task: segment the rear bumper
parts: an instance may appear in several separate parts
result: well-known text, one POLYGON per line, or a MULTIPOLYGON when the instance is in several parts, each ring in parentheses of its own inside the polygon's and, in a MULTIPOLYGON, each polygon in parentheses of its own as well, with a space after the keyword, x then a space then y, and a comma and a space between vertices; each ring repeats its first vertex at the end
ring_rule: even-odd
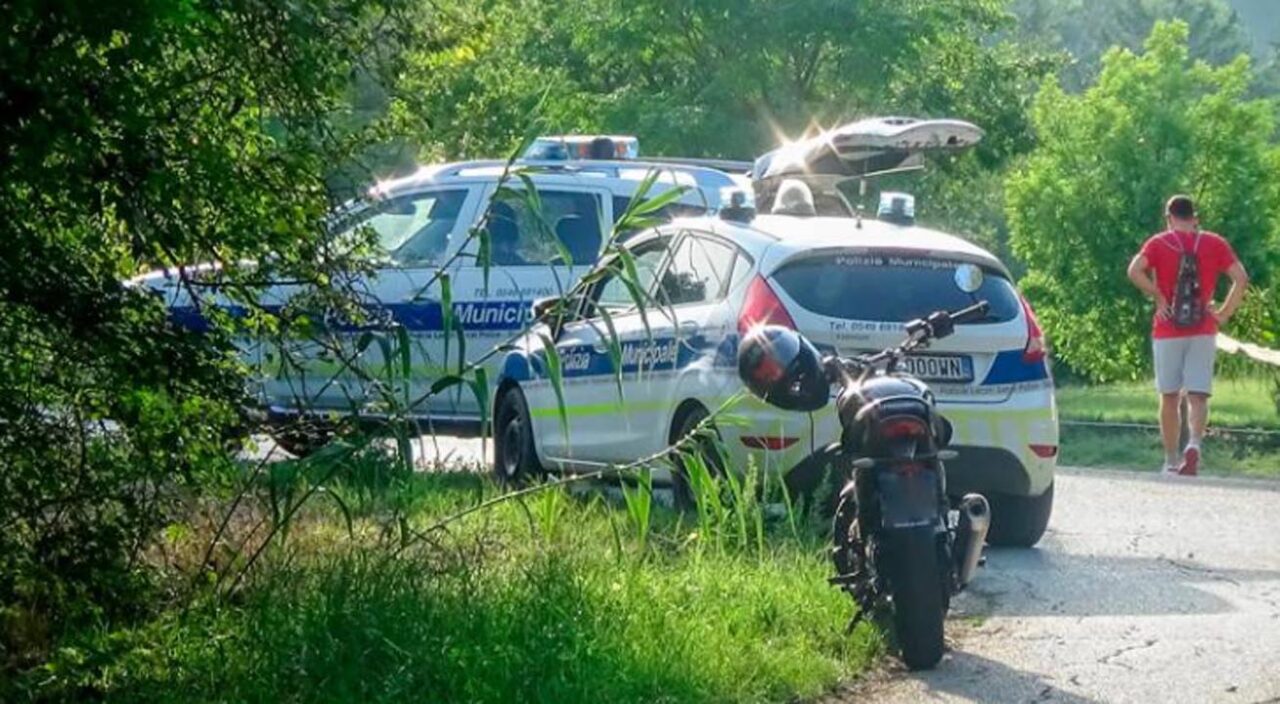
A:
MULTIPOLYGON (((1039 496, 1051 486, 1056 468, 1059 434, 1052 388, 1046 384, 1043 388, 1016 394, 1001 404, 941 403, 938 411, 952 423, 954 431, 951 447, 959 457, 946 463, 948 493, 959 496, 970 492, 1024 496, 1039 496)), ((758 422, 734 430, 734 435, 763 432, 799 435, 802 440, 787 452, 769 453, 751 458, 758 468, 772 468, 793 471, 810 469, 808 456, 840 437, 839 423, 832 408, 811 415, 814 426, 811 436, 803 425, 805 414, 762 411, 758 422), (768 418, 776 423, 779 415, 794 425, 782 428, 757 423, 768 418)))
POLYGON ((940 413, 952 423, 954 430, 952 447, 960 457, 947 463, 949 493, 962 494, 968 491, 1000 493, 1024 496, 1039 496, 1050 487, 1056 470, 1059 432, 1052 387, 1012 395, 1009 401, 996 405, 966 404, 939 404, 940 413))
POLYGON ((1022 496, 1040 495, 1048 486, 1039 487, 1041 477, 1033 476, 1031 469, 1016 455, 1008 449, 997 447, 965 446, 951 446, 958 454, 958 458, 946 462, 947 492, 957 497, 972 492, 986 494, 995 493, 1022 496))

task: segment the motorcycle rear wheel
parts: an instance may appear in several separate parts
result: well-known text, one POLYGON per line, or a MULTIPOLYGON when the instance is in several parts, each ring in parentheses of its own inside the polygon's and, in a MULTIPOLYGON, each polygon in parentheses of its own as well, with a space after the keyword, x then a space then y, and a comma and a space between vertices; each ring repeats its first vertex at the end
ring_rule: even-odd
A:
POLYGON ((887 531, 883 538, 886 542, 884 555, 888 563, 889 586, 892 598, 892 615, 896 639, 904 662, 910 670, 930 669, 940 661, 944 650, 944 620, 947 607, 945 573, 939 562, 936 534, 931 526, 887 531))

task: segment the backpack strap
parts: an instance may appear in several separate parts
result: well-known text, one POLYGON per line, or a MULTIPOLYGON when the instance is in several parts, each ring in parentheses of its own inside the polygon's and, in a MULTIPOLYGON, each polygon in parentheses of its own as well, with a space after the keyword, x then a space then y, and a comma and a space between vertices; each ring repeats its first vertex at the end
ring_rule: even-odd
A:
MULTIPOLYGON (((1180 254, 1188 254, 1187 248, 1183 246, 1181 239, 1176 231, 1170 230, 1165 235, 1172 235, 1173 244, 1170 244, 1169 237, 1162 237, 1161 243, 1180 254)), ((1189 253, 1194 254, 1198 253, 1198 247, 1201 240, 1202 231, 1198 230, 1195 233, 1195 238, 1189 253)))

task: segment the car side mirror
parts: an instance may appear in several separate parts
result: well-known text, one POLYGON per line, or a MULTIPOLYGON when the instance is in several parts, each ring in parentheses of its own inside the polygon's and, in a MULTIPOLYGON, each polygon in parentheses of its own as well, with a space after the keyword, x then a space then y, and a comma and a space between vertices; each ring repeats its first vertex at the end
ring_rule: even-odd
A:
POLYGON ((551 296, 535 299, 532 305, 533 318, 536 320, 541 320, 550 313, 556 309, 563 299, 558 296, 551 296))
POLYGON ((551 296, 537 299, 532 303, 533 320, 547 325, 550 329, 551 340, 558 340, 563 330, 565 323, 569 321, 575 302, 580 299, 569 297, 551 296))

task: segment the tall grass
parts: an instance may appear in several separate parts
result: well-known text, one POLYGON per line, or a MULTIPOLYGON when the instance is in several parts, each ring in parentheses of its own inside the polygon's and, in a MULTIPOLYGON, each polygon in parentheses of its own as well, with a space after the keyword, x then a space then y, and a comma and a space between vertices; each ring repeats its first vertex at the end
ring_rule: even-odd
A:
POLYGON ((489 509, 394 554, 380 543, 380 517, 392 503, 415 525, 428 525, 498 490, 476 475, 421 475, 395 478, 378 506, 364 486, 335 485, 333 491, 347 494, 355 526, 332 503, 312 502, 294 529, 292 548, 271 554, 261 578, 230 602, 209 600, 124 631, 89 634, 62 649, 49 665, 19 687, 62 698, 97 697, 119 701, 786 701, 817 695, 858 672, 880 649, 878 633, 864 626, 849 638, 842 633, 852 606, 824 581, 829 572, 820 535, 767 521, 751 487, 727 488, 727 500, 693 521, 642 498, 649 486, 632 487, 624 506, 594 491, 577 496, 558 486, 489 509))

